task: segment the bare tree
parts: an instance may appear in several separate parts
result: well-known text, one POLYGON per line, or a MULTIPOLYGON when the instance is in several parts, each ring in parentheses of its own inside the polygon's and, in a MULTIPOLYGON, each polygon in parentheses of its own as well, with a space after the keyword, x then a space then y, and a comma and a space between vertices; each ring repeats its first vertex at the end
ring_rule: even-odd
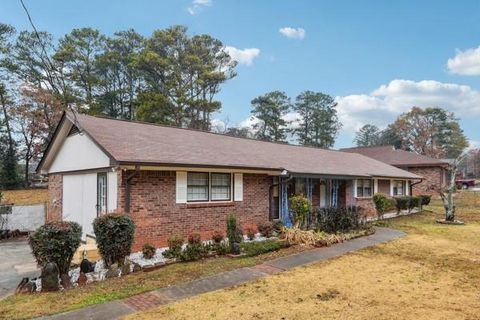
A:
POLYGON ((448 177, 447 184, 443 187, 438 188, 438 192, 440 196, 444 206, 445 210, 445 221, 450 222, 455 222, 455 211, 454 194, 456 190, 456 184, 455 182, 458 170, 460 164, 464 161, 468 154, 467 152, 464 152, 456 158, 451 161, 447 169, 448 177))

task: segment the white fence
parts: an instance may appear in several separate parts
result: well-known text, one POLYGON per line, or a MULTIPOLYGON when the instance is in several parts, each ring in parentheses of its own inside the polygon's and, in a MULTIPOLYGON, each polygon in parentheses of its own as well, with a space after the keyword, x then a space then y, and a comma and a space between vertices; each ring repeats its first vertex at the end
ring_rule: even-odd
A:
POLYGON ((3 229, 26 231, 32 231, 36 229, 45 223, 46 219, 46 209, 45 204, 37 204, 33 205, 14 205, 12 208, 11 213, 2 216, 5 217, 6 215, 6 225, 3 229))

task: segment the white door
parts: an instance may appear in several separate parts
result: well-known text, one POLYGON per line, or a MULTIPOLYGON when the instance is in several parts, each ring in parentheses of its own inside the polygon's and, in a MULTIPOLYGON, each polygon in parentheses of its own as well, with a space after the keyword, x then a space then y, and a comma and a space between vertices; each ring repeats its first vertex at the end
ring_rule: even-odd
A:
POLYGON ((79 223, 82 227, 83 238, 85 239, 86 234, 93 234, 93 228, 92 223, 97 215, 97 175, 95 172, 90 174, 82 174, 64 175, 63 178, 62 216, 64 221, 73 221, 79 223))

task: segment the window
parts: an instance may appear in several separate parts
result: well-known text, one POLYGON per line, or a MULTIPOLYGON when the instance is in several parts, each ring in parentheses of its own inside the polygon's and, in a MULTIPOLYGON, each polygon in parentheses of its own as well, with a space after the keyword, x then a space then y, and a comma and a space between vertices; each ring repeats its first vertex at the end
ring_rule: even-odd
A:
POLYGON ((230 200, 231 190, 231 173, 211 173, 211 200, 213 201, 226 200, 230 200))
POLYGON ((192 172, 188 172, 187 179, 187 201, 208 201, 209 197, 209 174, 207 173, 192 172))
POLYGON ((97 216, 107 213, 107 174, 105 173, 98 173, 97 176, 97 206, 96 204, 97 212, 97 216))
POLYGON ((357 197, 371 197, 372 195, 372 180, 368 179, 358 179, 357 182, 357 197))
POLYGON ((393 181, 393 195, 396 196, 401 196, 405 195, 405 181, 400 180, 397 180, 393 181))

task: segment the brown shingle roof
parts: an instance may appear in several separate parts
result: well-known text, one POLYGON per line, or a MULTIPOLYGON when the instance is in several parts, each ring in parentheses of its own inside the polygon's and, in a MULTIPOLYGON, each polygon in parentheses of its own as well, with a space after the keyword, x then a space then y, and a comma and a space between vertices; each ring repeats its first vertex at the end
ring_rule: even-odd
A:
POLYGON ((416 153, 403 150, 396 149, 392 146, 378 146, 374 147, 363 147, 349 148, 341 149, 340 151, 359 154, 387 163, 394 166, 445 166, 446 162, 441 160, 422 155, 416 153))
MULTIPOLYGON (((118 120, 81 115, 77 115, 78 125, 115 160, 121 164, 130 163, 165 165, 215 166, 222 167, 285 170, 295 173, 326 175, 353 176, 377 176, 419 179, 419 176, 358 154, 348 154, 343 152, 307 147, 288 145, 234 137, 218 134, 136 122, 118 120)), ((73 115, 67 115, 71 120, 73 115)))

